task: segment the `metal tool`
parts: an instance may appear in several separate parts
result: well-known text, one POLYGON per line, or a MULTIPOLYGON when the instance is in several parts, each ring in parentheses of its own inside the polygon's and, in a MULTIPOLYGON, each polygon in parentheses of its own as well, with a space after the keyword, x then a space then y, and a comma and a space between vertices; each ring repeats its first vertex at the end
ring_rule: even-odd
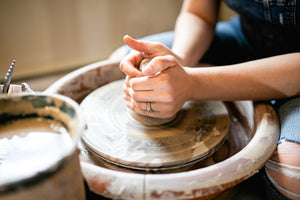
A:
POLYGON ((5 77, 4 80, 2 92, 4 94, 8 93, 9 88, 11 81, 13 71, 15 63, 15 61, 14 59, 10 67, 9 68, 8 72, 7 72, 5 77))

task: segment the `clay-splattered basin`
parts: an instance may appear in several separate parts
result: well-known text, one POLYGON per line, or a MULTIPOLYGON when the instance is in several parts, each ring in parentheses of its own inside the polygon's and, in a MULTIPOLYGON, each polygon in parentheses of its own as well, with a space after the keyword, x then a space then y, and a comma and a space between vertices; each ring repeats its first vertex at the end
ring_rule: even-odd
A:
MULTIPOLYGON (((266 104, 249 101, 226 102, 231 115, 230 130, 228 138, 231 154, 224 160, 211 165, 203 166, 182 172, 174 172, 162 174, 137 173, 133 171, 118 169, 120 168, 94 161, 84 147, 81 147, 81 162, 82 172, 88 184, 90 190, 99 195, 114 199, 209 199, 214 198, 221 194, 225 191, 253 175, 263 166, 270 157, 275 149, 277 140, 279 135, 279 126, 277 117, 272 107, 266 104)), ((60 79, 45 91, 47 93, 57 93, 65 95, 73 99, 79 103, 87 95, 93 90, 113 81, 124 78, 124 74, 119 69, 119 62, 107 60, 95 63, 81 68, 60 79)))
POLYGON ((37 93, 35 94, 25 93, 0 95, 0 199, 7 200, 17 200, 21 199, 28 200, 33 199, 56 200, 72 199, 81 200, 85 199, 84 185, 82 176, 80 172, 80 166, 77 145, 83 125, 78 112, 79 105, 71 99, 61 95, 56 94, 48 95, 37 93))

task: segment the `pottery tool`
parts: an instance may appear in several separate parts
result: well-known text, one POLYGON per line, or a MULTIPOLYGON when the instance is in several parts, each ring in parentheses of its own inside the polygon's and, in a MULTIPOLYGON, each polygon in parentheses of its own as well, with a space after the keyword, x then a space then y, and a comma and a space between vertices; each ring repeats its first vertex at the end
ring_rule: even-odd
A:
POLYGON ((201 160, 213 154, 223 143, 229 129, 229 115, 226 107, 221 101, 187 101, 171 122, 165 124, 154 126, 148 126, 136 120, 130 113, 123 98, 123 87, 124 80, 118 80, 105 85, 97 89, 86 97, 82 102, 80 106, 83 116, 86 121, 86 129, 82 135, 83 141, 85 145, 90 151, 94 155, 100 159, 113 164, 131 169, 150 171, 175 169, 190 166, 201 160))
POLYGON ((8 72, 7 72, 5 77, 4 80, 2 92, 3 94, 7 94, 9 90, 10 82, 11 84, 12 75, 15 63, 15 60, 13 60, 13 61, 9 68, 8 72))

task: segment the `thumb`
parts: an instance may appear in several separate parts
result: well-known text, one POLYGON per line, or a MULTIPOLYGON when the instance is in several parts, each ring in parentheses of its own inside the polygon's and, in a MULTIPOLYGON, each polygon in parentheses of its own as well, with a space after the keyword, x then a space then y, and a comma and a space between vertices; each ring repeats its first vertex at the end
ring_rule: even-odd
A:
POLYGON ((127 35, 126 34, 123 38, 123 41, 131 48, 137 51, 142 52, 148 54, 152 54, 156 52, 154 47, 155 45, 155 43, 154 42, 150 42, 142 41, 134 39, 131 37, 127 35))

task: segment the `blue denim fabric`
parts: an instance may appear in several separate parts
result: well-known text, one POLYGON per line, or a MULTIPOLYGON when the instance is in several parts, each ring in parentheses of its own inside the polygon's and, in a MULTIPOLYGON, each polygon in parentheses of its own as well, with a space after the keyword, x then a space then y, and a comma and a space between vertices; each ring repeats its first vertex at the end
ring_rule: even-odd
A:
POLYGON ((254 54, 254 50, 248 42, 245 37, 242 31, 240 20, 238 17, 234 17, 230 21, 217 23, 216 28, 215 35, 211 45, 202 59, 201 62, 208 63, 215 65, 220 65, 233 64, 247 61, 255 59, 254 54))
POLYGON ((247 40, 255 50, 254 54, 256 58, 261 58, 280 54, 300 51, 300 25, 299 27, 300 19, 300 0, 224 0, 227 4, 230 7, 238 13, 241 17, 242 30, 247 40))
POLYGON ((279 119, 281 123, 281 134, 278 143, 280 143, 283 141, 288 141, 293 142, 300 143, 300 96, 296 97, 295 97, 279 100, 276 102, 275 107, 278 113, 279 119))
POLYGON ((299 23, 300 17, 300 0, 224 0, 229 7, 230 7, 242 16, 249 18, 252 18, 256 20, 266 21, 266 22, 274 24, 294 24, 299 23))

